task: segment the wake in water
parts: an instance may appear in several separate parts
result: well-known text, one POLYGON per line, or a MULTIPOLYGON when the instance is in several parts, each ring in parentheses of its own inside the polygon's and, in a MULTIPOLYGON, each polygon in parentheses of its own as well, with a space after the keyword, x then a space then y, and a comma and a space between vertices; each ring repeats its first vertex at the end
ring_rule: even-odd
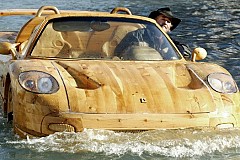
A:
POLYGON ((39 152, 52 151, 56 152, 77 153, 85 152, 102 153, 109 155, 115 155, 120 156, 128 153, 139 156, 146 154, 180 158, 187 157, 202 156, 216 152, 223 152, 230 149, 239 148, 240 146, 240 134, 238 129, 230 130, 220 130, 198 129, 168 130, 159 130, 137 133, 117 133, 112 131, 98 130, 87 129, 80 133, 56 133, 47 137, 21 140, 8 141, 7 144, 14 144, 15 148, 30 149, 39 152))

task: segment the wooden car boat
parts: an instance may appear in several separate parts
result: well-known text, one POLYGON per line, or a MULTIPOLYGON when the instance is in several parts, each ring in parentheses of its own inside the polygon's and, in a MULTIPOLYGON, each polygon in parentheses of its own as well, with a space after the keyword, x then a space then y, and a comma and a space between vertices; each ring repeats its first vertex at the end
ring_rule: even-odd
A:
POLYGON ((8 59, 1 62, 1 85, 2 109, 5 116, 9 121, 13 121, 14 131, 22 137, 31 136, 46 136, 55 132, 81 132, 84 128, 103 129, 118 131, 144 131, 156 129, 171 129, 195 127, 211 127, 215 128, 240 126, 240 101, 238 87, 229 72, 225 69, 218 65, 204 62, 195 62, 206 57, 206 51, 200 47, 193 51, 191 61, 185 60, 171 40, 154 20, 145 17, 134 15, 126 8, 116 8, 109 13, 105 12, 77 11, 60 11, 54 6, 44 6, 37 10, 13 10, 1 11, 0 16, 23 15, 35 15, 17 32, 1 32, 1 39, 6 41, 0 43, 0 55, 7 55, 8 59), (127 34, 147 27, 152 28, 155 34, 160 36, 164 47, 161 52, 154 49, 142 42, 135 44, 122 54, 116 54, 116 48, 127 34), (14 41, 10 37, 15 37, 14 41))

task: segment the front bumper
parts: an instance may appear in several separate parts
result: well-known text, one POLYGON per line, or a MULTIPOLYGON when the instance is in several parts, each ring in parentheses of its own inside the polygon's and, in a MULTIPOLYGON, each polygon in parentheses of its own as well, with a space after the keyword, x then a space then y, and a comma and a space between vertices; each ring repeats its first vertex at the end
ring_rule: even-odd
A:
POLYGON ((172 129, 202 127, 222 128, 223 127, 239 127, 238 118, 239 120, 240 116, 231 114, 227 115, 217 115, 214 113, 179 114, 90 114, 78 113, 67 112, 59 114, 61 115, 58 117, 65 120, 60 123, 49 120, 55 120, 49 117, 44 118, 45 129, 42 131, 49 131, 53 132, 60 131, 64 131, 71 126, 73 126, 69 128, 75 128, 67 131, 73 131, 77 132, 81 131, 86 128, 97 129, 102 129, 118 131, 130 131, 139 130, 146 131, 144 130, 165 129, 172 129), (63 128, 63 123, 67 127, 63 128), (61 126, 61 129, 57 127, 57 125, 61 126), (54 125, 57 128, 50 127, 54 125))

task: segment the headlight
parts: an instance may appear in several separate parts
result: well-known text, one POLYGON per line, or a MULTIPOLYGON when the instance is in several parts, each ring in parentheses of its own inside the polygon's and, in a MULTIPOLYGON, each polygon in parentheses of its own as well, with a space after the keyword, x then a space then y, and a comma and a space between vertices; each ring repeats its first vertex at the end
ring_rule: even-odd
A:
POLYGON ((208 82, 213 89, 218 92, 223 93, 236 93, 238 90, 237 86, 235 82, 231 76, 227 74, 223 73, 213 73, 209 75, 208 76, 207 78, 208 82))
POLYGON ((28 72, 24 72, 19 75, 19 82, 22 87, 27 90, 31 92, 40 93, 45 93, 43 94, 49 93, 53 93, 59 90, 59 85, 55 78, 52 76, 50 74, 38 71, 26 71, 28 72))

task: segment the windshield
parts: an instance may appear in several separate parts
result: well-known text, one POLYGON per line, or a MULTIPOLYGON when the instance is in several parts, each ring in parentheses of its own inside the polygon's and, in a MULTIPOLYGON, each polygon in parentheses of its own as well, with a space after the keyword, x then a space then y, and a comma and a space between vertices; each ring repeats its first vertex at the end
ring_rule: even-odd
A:
POLYGON ((96 59, 103 59, 126 60, 166 60, 179 59, 180 57, 163 33, 153 24, 149 22, 137 20, 118 18, 89 17, 73 18, 61 18, 49 22, 38 39, 35 46, 32 51, 31 56, 37 57, 58 58, 65 58, 96 59))

